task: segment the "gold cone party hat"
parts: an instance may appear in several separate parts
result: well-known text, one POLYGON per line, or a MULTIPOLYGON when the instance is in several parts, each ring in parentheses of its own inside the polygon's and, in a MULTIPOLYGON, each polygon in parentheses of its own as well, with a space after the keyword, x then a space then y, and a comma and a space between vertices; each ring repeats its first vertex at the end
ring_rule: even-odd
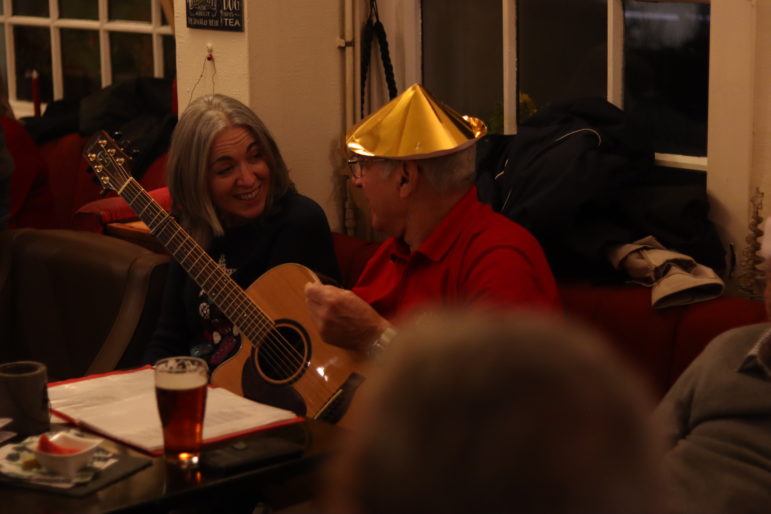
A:
POLYGON ((346 148, 357 155, 382 157, 394 159, 419 159, 439 156, 456 152, 473 144, 487 132, 487 127, 480 119, 460 114, 438 101, 419 84, 414 84, 401 94, 357 124, 346 135, 346 148))

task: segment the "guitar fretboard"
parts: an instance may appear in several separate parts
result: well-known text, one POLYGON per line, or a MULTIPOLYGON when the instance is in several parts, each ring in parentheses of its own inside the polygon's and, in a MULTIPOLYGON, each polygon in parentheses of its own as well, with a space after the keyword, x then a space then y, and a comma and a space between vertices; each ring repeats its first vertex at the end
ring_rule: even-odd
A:
POLYGON ((262 312, 249 298, 241 287, 207 253, 179 224, 176 220, 159 205, 133 178, 129 178, 119 192, 155 236, 181 265, 192 279, 200 286, 227 317, 232 322, 252 341, 260 341, 266 333, 272 329, 274 325, 271 319, 262 312))

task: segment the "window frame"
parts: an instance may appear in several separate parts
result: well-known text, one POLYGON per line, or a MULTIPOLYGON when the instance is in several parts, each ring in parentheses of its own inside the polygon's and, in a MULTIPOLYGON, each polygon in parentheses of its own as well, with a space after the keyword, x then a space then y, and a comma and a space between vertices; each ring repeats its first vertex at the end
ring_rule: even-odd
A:
POLYGON ((49 0, 49 17, 18 16, 12 14, 12 0, 1 0, 3 8, 0 21, 4 28, 6 59, 6 79, 9 102, 17 117, 32 116, 34 108, 32 101, 17 100, 16 73, 16 62, 13 27, 18 26, 49 27, 51 37, 52 79, 53 98, 57 100, 63 98, 63 77, 60 29, 79 29, 97 31, 100 45, 100 66, 102 88, 112 84, 112 74, 109 36, 111 32, 119 32, 151 35, 153 59, 153 77, 162 77, 164 68, 163 36, 174 36, 173 28, 170 24, 163 25, 161 0, 151 0, 151 22, 125 21, 112 21, 108 20, 109 10, 109 0, 97 0, 99 17, 95 20, 59 18, 59 0, 49 0))
MULTIPOLYGON (((623 71, 624 23, 623 0, 607 0, 608 36, 607 40, 608 48, 608 69, 607 100, 623 110, 624 103, 623 98, 623 71)), ((708 166, 708 156, 693 156, 681 154, 660 153, 656 151, 655 156, 656 165, 669 168, 673 168, 706 171, 708 166)), ((710 0, 648 0, 657 2, 670 3, 697 3, 710 4, 710 0)))
MULTIPOLYGON (((607 100, 623 110, 623 105, 624 27, 623 0, 607 0, 607 100)), ((517 0, 502 0, 503 44, 503 92, 517 92, 517 10, 517 0)), ((655 163, 663 167, 706 171, 708 166, 707 157, 662 153, 655 153, 655 163)), ((515 134, 518 126, 517 113, 518 100, 515 95, 504 93, 504 133, 515 134)), ((671 2, 710 3, 709 0, 657 0, 671 2)))
MULTIPOLYGON (((711 201, 710 217, 729 250, 729 268, 733 266, 730 255, 740 256, 747 245, 748 234, 747 229, 752 211, 750 200, 756 189, 771 190, 771 180, 767 174, 768 146, 763 142, 771 124, 765 93, 768 88, 763 81, 767 73, 759 52, 768 38, 763 37, 762 26, 771 20, 771 13, 756 2, 738 2, 734 0, 710 0, 710 27, 707 158, 688 158, 679 163, 682 156, 658 155, 658 163, 672 167, 706 170, 707 191, 711 201)), ((504 40, 505 92, 516 91, 516 0, 501 0, 503 7, 504 40)), ((405 68, 406 84, 421 80, 420 63, 421 33, 418 25, 405 33, 406 58, 415 66, 405 68)), ((620 0, 613 0, 613 18, 608 30, 611 41, 623 41, 623 32, 619 33, 618 27, 624 27, 620 0)), ((611 55, 610 92, 622 87, 622 54, 616 50, 611 55)), ((510 93, 504 96, 504 113, 509 113, 504 121, 508 126, 507 134, 516 131, 516 98, 510 93)), ((420 19, 420 0, 394 0, 395 5, 414 6, 416 20, 420 19)), ((623 47, 610 44, 609 52, 623 47)), ((733 292, 731 282, 727 281, 728 290, 733 292)), ((611 96, 611 101, 617 100, 619 96, 611 96)), ((700 3, 708 3, 703 0, 694 0, 700 3)))

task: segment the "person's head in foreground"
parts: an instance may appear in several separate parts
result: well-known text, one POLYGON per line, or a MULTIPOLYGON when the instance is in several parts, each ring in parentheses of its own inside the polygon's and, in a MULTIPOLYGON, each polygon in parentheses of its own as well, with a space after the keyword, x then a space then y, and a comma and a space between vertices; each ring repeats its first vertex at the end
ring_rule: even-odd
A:
POLYGON ((332 512, 386 513, 401 512, 429 513, 513 512, 536 513, 648 513, 656 511, 658 446, 648 421, 650 401, 636 376, 607 346, 604 340, 577 324, 533 314, 511 315, 448 313, 420 317, 394 340, 379 379, 374 379, 359 416, 358 428, 333 464, 331 493, 325 506, 332 512))

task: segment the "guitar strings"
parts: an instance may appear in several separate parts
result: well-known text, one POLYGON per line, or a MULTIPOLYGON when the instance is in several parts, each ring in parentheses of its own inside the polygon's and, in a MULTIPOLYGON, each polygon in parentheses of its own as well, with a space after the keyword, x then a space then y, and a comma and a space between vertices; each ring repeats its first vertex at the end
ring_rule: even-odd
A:
MULTIPOLYGON (((259 316, 245 316, 254 304, 252 302, 244 303, 242 298, 243 292, 231 278, 223 274, 221 267, 212 261, 199 246, 195 247, 190 239, 185 237, 178 228, 170 227, 175 229, 174 233, 169 239, 170 243, 175 243, 175 239, 182 239, 181 243, 176 240, 176 246, 182 251, 187 250, 187 254, 181 260, 183 265, 188 265, 192 268, 197 266, 199 260, 204 259, 203 265, 197 275, 193 277, 215 300, 215 304, 219 305, 226 311, 235 309, 236 316, 228 316, 237 318, 234 325, 238 326, 254 348, 253 337, 249 338, 249 332, 253 332, 254 319, 259 320, 259 316), (209 278, 214 277, 214 281, 210 286, 206 281, 199 278, 204 274, 209 278), (194 253, 195 261, 189 263, 185 261, 194 253), (216 294, 217 290, 224 290, 224 294, 216 294), (244 322, 237 322, 238 318, 243 318, 244 322)), ((259 323, 258 328, 267 331, 267 336, 262 339, 274 342, 259 349, 270 360, 270 364, 276 369, 288 377, 297 373, 292 371, 301 368, 303 361, 303 355, 299 352, 283 337, 277 337, 270 331, 273 327, 266 323, 259 323)), ((170 228, 164 226, 159 233, 170 228)))
MULTIPOLYGON (((303 355, 299 352, 282 336, 275 333, 272 323, 259 321, 261 317, 267 319, 264 314, 256 316, 253 314, 244 318, 244 322, 235 323, 247 337, 248 341, 252 348, 258 347, 254 341, 256 337, 248 337, 254 326, 254 320, 257 320, 258 328, 267 333, 258 348, 261 353, 274 368, 288 377, 292 377, 302 370, 304 360, 303 355)), ((189 264, 193 268, 199 259, 204 258, 203 268, 193 279, 208 291, 216 290, 218 282, 230 285, 225 296, 221 296, 215 303, 223 304, 241 301, 236 308, 241 312, 235 313, 242 318, 245 312, 256 307, 247 297, 244 304, 243 290, 235 284, 229 276, 222 274, 221 267, 212 261, 209 257, 196 243, 185 236, 181 229, 173 226, 174 232, 168 241, 173 242, 181 236, 183 243, 177 243, 177 248, 183 250, 187 249, 188 253, 181 260, 183 264, 194 250, 198 253, 194 262, 189 264), (210 276, 219 274, 220 278, 215 278, 215 284, 209 286, 199 281, 200 275, 204 273, 210 276)), ((319 387, 313 388, 304 395, 319 402, 324 402, 324 394, 332 395, 318 376, 312 376, 319 387)), ((157 233, 165 232, 169 227, 162 227, 157 233)), ((158 212, 158 215, 166 215, 158 212)))

